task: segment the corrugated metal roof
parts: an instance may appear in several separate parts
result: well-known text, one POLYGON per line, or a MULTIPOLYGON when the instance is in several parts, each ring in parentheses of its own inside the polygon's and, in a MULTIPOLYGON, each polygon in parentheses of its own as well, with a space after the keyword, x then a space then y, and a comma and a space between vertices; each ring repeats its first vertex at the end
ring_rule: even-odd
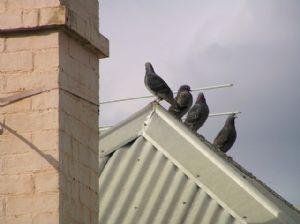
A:
POLYGON ((225 155, 216 150, 207 142, 188 130, 182 123, 172 117, 159 105, 154 104, 148 106, 114 128, 102 135, 100 141, 100 162, 101 172, 99 180, 100 212, 100 223, 116 224, 125 223, 132 224, 139 223, 143 224, 150 223, 184 223, 188 224, 199 223, 292 223, 300 223, 300 216, 298 211, 237 164, 227 159, 225 155))

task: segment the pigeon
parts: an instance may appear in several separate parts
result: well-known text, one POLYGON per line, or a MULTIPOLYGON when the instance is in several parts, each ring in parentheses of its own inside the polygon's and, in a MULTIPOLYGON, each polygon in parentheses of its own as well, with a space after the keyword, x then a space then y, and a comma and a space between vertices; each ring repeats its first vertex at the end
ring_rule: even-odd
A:
POLYGON ((229 115, 222 130, 218 133, 217 137, 214 140, 213 145, 219 148, 222 152, 226 153, 233 145, 236 139, 237 135, 235 127, 235 123, 234 121, 236 117, 235 113, 231 115, 229 115))
POLYGON ((146 73, 145 72, 144 82, 147 89, 158 98, 157 101, 159 101, 163 99, 172 105, 176 105, 176 101, 174 99, 173 93, 169 86, 166 83, 161 77, 156 74, 151 64, 152 63, 147 62, 145 65, 146 73))
POLYGON ((187 85, 181 85, 179 89, 176 98, 175 96, 176 105, 171 105, 168 110, 175 118, 182 118, 183 115, 186 114, 191 107, 193 102, 193 97, 191 93, 189 92, 191 91, 189 86, 187 85))
POLYGON ((189 112, 188 112, 186 120, 184 122, 185 125, 193 131, 196 132, 204 123, 207 119, 209 114, 209 109, 207 104, 203 93, 199 93, 197 98, 196 102, 189 112))

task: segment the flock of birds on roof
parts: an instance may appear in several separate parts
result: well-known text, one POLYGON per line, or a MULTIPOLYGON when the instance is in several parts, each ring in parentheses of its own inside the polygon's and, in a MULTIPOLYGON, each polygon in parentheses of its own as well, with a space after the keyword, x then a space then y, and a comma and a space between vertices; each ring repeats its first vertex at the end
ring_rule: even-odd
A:
MULTIPOLYGON (((163 100, 167 101, 170 105, 168 111, 176 118, 180 120, 187 112, 187 116, 184 123, 189 129, 195 133, 203 126, 208 117, 209 113, 209 108, 207 104, 203 92, 199 93, 195 103, 192 107, 193 102, 193 98, 189 85, 184 85, 180 86, 176 97, 174 98, 173 92, 164 80, 160 76, 156 74, 151 63, 147 62, 145 66, 146 71, 144 81, 146 87, 151 93, 157 97, 157 102, 163 100)), ((234 114, 230 114, 227 119, 224 126, 213 141, 213 145, 218 148, 225 153, 231 148, 235 141, 237 136, 234 122, 236 115, 234 114)))

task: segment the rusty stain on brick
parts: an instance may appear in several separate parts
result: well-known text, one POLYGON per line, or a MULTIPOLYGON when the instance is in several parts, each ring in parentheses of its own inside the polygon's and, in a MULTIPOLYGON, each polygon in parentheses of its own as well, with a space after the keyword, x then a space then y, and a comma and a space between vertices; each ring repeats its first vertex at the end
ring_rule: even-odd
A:
POLYGON ((53 15, 49 18, 48 23, 51 24, 56 24, 65 23, 65 10, 64 8, 60 8, 56 10, 53 10, 53 15))

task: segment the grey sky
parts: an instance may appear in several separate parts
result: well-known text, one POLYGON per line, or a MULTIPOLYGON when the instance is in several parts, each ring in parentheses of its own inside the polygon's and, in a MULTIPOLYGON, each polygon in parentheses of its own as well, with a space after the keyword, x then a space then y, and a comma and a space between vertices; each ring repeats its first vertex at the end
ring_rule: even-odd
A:
MULTIPOLYGON (((238 162, 291 202, 300 205, 300 152, 298 140, 300 136, 300 61, 300 1, 296 0, 226 0, 200 0, 183 1, 175 0, 169 1, 149 0, 101 0, 101 32, 110 39, 111 57, 101 61, 101 100, 138 96, 149 94, 143 84, 144 70, 144 62, 151 61, 157 73, 165 79, 174 91, 182 84, 189 84, 194 88, 204 86, 234 82, 234 88, 204 92, 212 112, 239 110, 243 112, 236 121, 238 136, 237 142, 229 153, 238 162)), ((124 119, 146 105, 151 100, 142 100, 133 102, 107 105, 101 107, 101 125, 113 124, 124 119)), ((210 118, 200 131, 211 141, 223 125, 225 117, 210 118)))

